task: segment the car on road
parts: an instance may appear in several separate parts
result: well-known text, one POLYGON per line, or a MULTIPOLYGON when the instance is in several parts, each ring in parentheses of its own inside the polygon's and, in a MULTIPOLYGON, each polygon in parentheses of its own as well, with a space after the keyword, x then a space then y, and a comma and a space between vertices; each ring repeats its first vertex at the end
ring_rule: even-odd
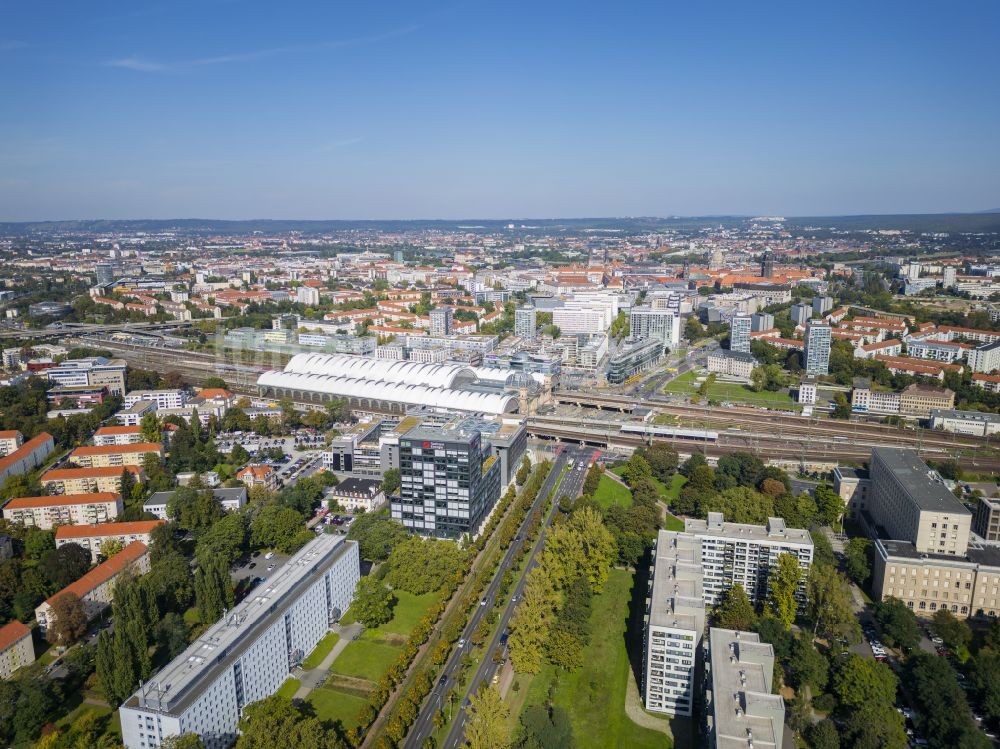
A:
POLYGON ((446 683, 448 678, 447 674, 441 674, 443 675, 439 678, 438 685, 443 687, 446 683))
POLYGON ((248 569, 253 569, 256 567, 256 563, 255 562, 251 562, 248 566, 248 569))
POLYGON ((480 605, 481 606, 485 607, 487 605, 487 601, 488 600, 485 599, 481 600, 480 605))
POLYGON ((464 648, 466 641, 463 637, 458 640, 457 646, 460 648, 464 648))

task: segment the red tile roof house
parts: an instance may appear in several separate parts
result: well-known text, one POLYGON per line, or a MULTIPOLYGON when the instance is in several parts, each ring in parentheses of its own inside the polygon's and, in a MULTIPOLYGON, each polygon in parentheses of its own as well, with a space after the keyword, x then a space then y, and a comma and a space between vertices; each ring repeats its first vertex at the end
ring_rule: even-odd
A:
POLYGON ((264 464, 251 464, 242 469, 237 473, 236 478, 243 482, 249 488, 260 486, 271 491, 277 487, 277 473, 271 466, 264 464))
POLYGON ((20 621, 15 620, 0 628, 0 679, 5 680, 20 668, 34 662, 35 656, 30 629, 20 621))
POLYGON ((117 540, 125 547, 138 540, 150 547, 151 535, 154 528, 165 523, 165 520, 142 520, 127 522, 113 522, 60 526, 56 529, 55 542, 57 548, 69 543, 75 543, 90 551, 92 563, 97 563, 101 551, 101 547, 106 541, 117 540))
POLYGON ((88 619, 92 619, 112 602, 116 581, 127 571, 138 576, 147 573, 150 568, 148 547, 143 543, 136 541, 110 559, 86 573, 80 578, 52 596, 36 608, 35 614, 40 630, 44 633, 52 622, 52 605, 60 597, 68 593, 74 593, 80 598, 88 619))

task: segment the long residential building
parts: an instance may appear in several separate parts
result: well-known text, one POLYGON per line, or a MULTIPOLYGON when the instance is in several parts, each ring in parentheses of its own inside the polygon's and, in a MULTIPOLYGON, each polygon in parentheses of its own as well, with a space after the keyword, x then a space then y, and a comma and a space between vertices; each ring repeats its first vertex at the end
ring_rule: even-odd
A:
POLYGON ((3 508, 3 517, 10 521, 28 527, 47 529, 60 525, 69 525, 102 523, 114 520, 121 514, 123 507, 120 495, 116 492, 97 492, 91 493, 12 498, 3 508))
POLYGON ((75 594, 81 601, 88 619, 92 619, 113 601, 116 583, 124 573, 140 576, 148 572, 150 567, 148 547, 141 542, 136 541, 108 560, 94 568, 72 583, 49 598, 35 609, 35 618, 43 634, 54 621, 52 607, 56 600, 67 593, 75 594))
POLYGON ((0 484, 11 476, 27 474, 42 465, 55 448, 54 441, 51 435, 46 432, 42 432, 30 440, 20 445, 0 459, 0 484))
POLYGON ((136 541, 140 541, 147 546, 151 546, 151 535, 154 528, 163 524, 164 520, 141 520, 128 522, 108 522, 87 524, 61 525, 56 529, 55 542, 57 548, 70 543, 80 545, 91 553, 92 562, 96 563, 101 553, 101 546, 109 541, 119 541, 124 548, 136 541))
POLYGON ((714 628, 709 631, 709 646, 707 658, 705 702, 708 748, 713 749, 780 749, 783 743, 784 729, 784 701, 781 696, 772 693, 775 655, 772 645, 762 642, 756 633, 714 628))
POLYGON ((53 469, 44 473, 41 478, 41 483, 46 490, 54 494, 84 494, 96 492, 119 492, 122 473, 126 471, 133 473, 137 481, 141 482, 144 475, 140 466, 127 465, 120 467, 104 467, 53 469))
POLYGON ((16 619, 0 628, 0 680, 6 680, 17 670, 36 661, 30 628, 16 619))
POLYGON ((126 445, 90 446, 82 446, 75 449, 71 452, 69 459, 82 468, 137 466, 143 465, 146 454, 153 454, 162 459, 163 455, 163 448, 161 443, 140 442, 126 445))
MULTIPOLYGON (((246 505, 248 496, 247 486, 231 488, 212 488, 214 499, 219 503, 223 510, 230 512, 237 511, 246 505)), ((176 491, 168 490, 153 493, 143 505, 143 510, 152 514, 161 520, 168 520, 167 508, 176 491)))
POLYGON ((160 746, 166 737, 187 733, 197 733, 208 749, 224 749, 236 741, 238 720, 245 706, 274 694, 291 672, 318 643, 349 606, 361 571, 357 544, 338 535, 324 534, 305 546, 242 602, 206 630, 194 643, 139 688, 120 708, 123 741, 127 749, 149 749, 160 746))
POLYGON ((93 437, 94 444, 100 446, 137 444, 145 441, 141 432, 140 426, 137 424, 133 425, 108 425, 98 428, 93 437))

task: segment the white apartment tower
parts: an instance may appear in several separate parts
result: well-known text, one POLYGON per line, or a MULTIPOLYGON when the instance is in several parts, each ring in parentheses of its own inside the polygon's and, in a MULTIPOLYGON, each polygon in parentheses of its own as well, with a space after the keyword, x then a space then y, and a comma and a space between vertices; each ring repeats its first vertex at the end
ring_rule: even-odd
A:
POLYGON ((515 311, 515 323, 514 332, 516 336, 526 341, 534 340, 537 336, 537 312, 535 308, 530 306, 519 307, 515 311))
POLYGON ((732 318, 730 334, 730 350, 748 354, 751 352, 751 341, 752 319, 750 315, 737 315, 732 318))

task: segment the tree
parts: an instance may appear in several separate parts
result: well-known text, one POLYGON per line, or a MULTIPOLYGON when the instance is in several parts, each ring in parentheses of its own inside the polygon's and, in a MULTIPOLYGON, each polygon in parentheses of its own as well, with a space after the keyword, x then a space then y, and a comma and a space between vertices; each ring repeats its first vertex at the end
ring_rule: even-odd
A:
POLYGON ((348 533, 347 538, 358 542, 360 555, 366 560, 375 561, 383 561, 387 559, 394 547, 411 536, 402 525, 388 516, 388 514, 383 511, 363 515, 355 519, 348 533))
POLYGON ((815 724, 808 730, 807 735, 810 746, 814 749, 840 749, 840 740, 838 731, 835 724, 830 719, 826 719, 815 724))
POLYGON ((531 464, 530 460, 527 455, 524 455, 523 459, 516 473, 515 479, 518 486, 523 486, 530 474, 531 464))
POLYGON ((651 446, 639 448, 639 452, 649 465, 653 476, 659 480, 665 482, 669 481, 678 468, 679 458, 678 454, 667 442, 655 442, 651 446))
POLYGON ((396 601, 395 597, 386 585, 371 575, 360 578, 356 586, 355 596, 351 606, 358 620, 362 622, 367 628, 374 628, 391 620, 393 607, 396 601))
POLYGON ((652 477, 652 470, 649 464, 641 453, 635 452, 626 463, 622 472, 622 477, 625 482, 630 485, 641 479, 652 477))
POLYGON ((853 611, 851 591, 847 580, 831 566, 823 564, 814 564, 810 570, 807 585, 807 595, 810 615, 813 621, 813 633, 823 637, 838 640, 845 640, 852 643, 860 642, 861 636, 858 620, 853 611))
POLYGON ((788 660, 788 665, 793 678, 792 683, 799 691, 806 685, 814 692, 822 691, 826 687, 829 677, 827 659, 817 651, 813 644, 811 637, 805 633, 801 633, 792 640, 791 653, 788 660))
POLYGON ((384 472, 383 477, 383 491, 387 497, 394 494, 399 490, 401 483, 401 479, 400 470, 397 468, 392 468, 384 472))
POLYGON ((158 443, 162 440, 162 436, 160 424, 155 412, 150 412, 143 415, 140 424, 140 432, 144 442, 158 443))
POLYGON ((48 551, 55 550, 54 532, 49 530, 45 530, 35 527, 26 529, 23 540, 25 556, 29 559, 39 560, 43 558, 48 551))
POLYGON ((100 555, 106 560, 116 555, 124 549, 124 544, 119 538, 109 538, 102 542, 100 548, 100 555))
POLYGON ((386 582, 394 588, 421 595, 441 588, 456 569, 462 569, 467 552, 449 541, 413 536, 396 546, 388 560, 389 571, 386 576, 386 582))
POLYGON ((80 638, 86 631, 89 621, 82 602, 77 594, 70 592, 66 592, 56 598, 52 603, 49 615, 49 623, 46 633, 46 637, 50 643, 65 646, 71 644, 80 638))
POLYGON ((211 376, 202 381, 202 387, 207 389, 209 388, 228 389, 228 386, 225 380, 217 376, 211 376))
POLYGON ((247 531, 244 513, 235 512, 226 515, 205 531, 197 542, 195 556, 200 561, 215 558, 222 559, 228 567, 243 554, 247 537, 247 531))
POLYGON ((788 629, 794 621, 797 609, 797 602, 795 597, 801 578, 801 570, 798 559, 795 555, 786 552, 779 555, 777 559, 777 564, 771 568, 768 580, 769 593, 767 598, 768 610, 788 629))
POLYGON ((175 612, 168 612, 157 625, 156 636, 157 643, 167 654, 169 658, 177 657, 188 645, 188 627, 181 615, 175 612))
POLYGON ((601 592, 608 576, 615 549, 613 538, 605 526, 599 513, 589 507, 571 515, 569 521, 554 528, 550 533, 543 555, 542 566, 547 567, 560 587, 573 581, 577 575, 585 578, 595 593, 601 592))
POLYGON ((921 637, 920 632, 915 615, 902 600, 892 597, 888 597, 875 605, 875 619, 887 643, 892 646, 897 646, 910 651, 919 644, 921 637))
POLYGON ((708 497, 704 503, 705 512, 714 511, 723 513, 729 522, 741 523, 762 524, 766 523, 768 518, 775 516, 775 503, 771 497, 746 486, 740 486, 726 489, 719 493, 708 497))
POLYGON ((305 712, 302 708, 295 706, 288 698, 274 695, 246 706, 239 721, 240 734, 233 749, 271 749, 278 745, 303 749, 333 749, 344 746, 341 742, 330 736, 318 718, 305 712))
POLYGON ((719 603, 713 611, 714 626, 721 628, 744 631, 753 631, 757 621, 757 615, 742 585, 736 583, 724 593, 719 603))
POLYGON ((1000 719, 1000 653, 991 650, 983 649, 970 661, 969 677, 974 694, 983 714, 995 723, 1000 719))
POLYGON ((119 483, 119 492, 123 500, 128 502, 132 495, 133 490, 137 482, 134 473, 126 468, 122 471, 119 483))
POLYGON ((485 686, 480 688, 479 692, 469 698, 469 705, 466 709, 468 720, 465 735, 471 749, 505 749, 510 745, 506 723, 509 713, 509 709, 502 699, 498 690, 492 686, 485 686))
POLYGON ((78 544, 74 543, 68 543, 46 553, 42 561, 41 568, 46 577, 58 591, 79 579, 91 568, 91 553, 78 544))
POLYGON ((933 615, 933 628, 937 635, 942 638, 947 646, 954 651, 967 650, 972 638, 972 631, 966 622, 957 618, 947 609, 941 608, 933 615))
POLYGON ((907 687, 913 698, 913 707, 919 715, 919 723, 933 749, 947 749, 951 747, 961 747, 965 749, 988 749, 993 745, 975 724, 963 690, 959 686, 954 668, 945 660, 923 651, 912 654, 906 661, 905 670, 907 687))
POLYGON ((195 597, 200 621, 207 624, 213 623, 222 617, 223 610, 232 608, 234 600, 233 589, 229 573, 229 567, 222 558, 212 558, 201 562, 195 573, 194 582, 195 597))
POLYGON ((850 578, 860 585, 864 585, 870 576, 871 572, 869 557, 871 542, 867 538, 856 537, 849 540, 845 546, 844 556, 845 560, 845 569, 850 578))
POLYGON ((187 733, 178 735, 165 737, 160 744, 160 749, 205 749, 205 746, 198 734, 194 733, 187 733))
POLYGON ((822 525, 833 526, 842 516, 845 509, 845 503, 842 497, 832 489, 824 484, 820 484, 814 489, 814 494, 817 510, 817 518, 822 525))
POLYGON ((757 366, 752 369, 750 376, 750 389, 755 392, 760 392, 764 390, 767 383, 767 373, 765 367, 761 366, 757 366))
POLYGON ((831 418, 845 420, 849 420, 852 412, 851 405, 844 393, 838 392, 834 398, 834 408, 831 412, 831 418))
POLYGON ((252 548, 275 548, 285 552, 292 551, 295 545, 297 536, 304 528, 304 521, 302 515, 294 509, 276 504, 269 504, 260 509, 253 518, 250 524, 250 543, 252 548))
POLYGON ((518 673, 537 673, 541 666, 544 647, 559 601, 559 593, 550 577, 540 565, 531 570, 528 574, 521 603, 516 608, 510 623, 509 647, 513 666, 518 673))
POLYGON ((863 658, 854 654, 850 654, 837 660, 838 666, 834 672, 832 686, 833 692, 841 704, 854 708, 860 708, 868 704, 879 704, 892 706, 895 702, 898 679, 889 667, 875 660, 863 658))

